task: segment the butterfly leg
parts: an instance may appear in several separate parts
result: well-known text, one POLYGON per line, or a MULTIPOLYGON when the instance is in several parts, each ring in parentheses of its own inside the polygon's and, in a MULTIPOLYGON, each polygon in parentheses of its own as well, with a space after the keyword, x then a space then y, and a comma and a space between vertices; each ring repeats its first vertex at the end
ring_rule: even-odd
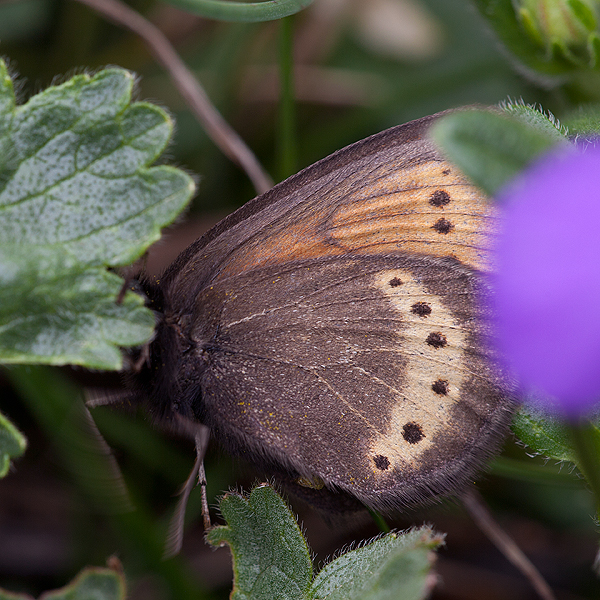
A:
POLYGON ((195 435, 196 453, 196 459, 191 472, 181 490, 180 494, 180 498, 169 526, 164 554, 163 558, 169 558, 178 554, 182 547, 185 513, 188 500, 192 490, 199 483, 202 487, 202 512, 205 531, 211 527, 209 511, 206 492, 206 478, 203 459, 205 455, 210 435, 210 429, 203 425, 199 425, 195 435))
POLYGON ((202 512, 204 528, 206 532, 211 526, 210 516, 207 498, 206 487, 207 483, 203 458, 204 459, 210 435, 210 431, 208 427, 202 426, 199 430, 195 437, 197 459, 196 457, 196 463, 198 466, 198 483, 201 487, 202 512))

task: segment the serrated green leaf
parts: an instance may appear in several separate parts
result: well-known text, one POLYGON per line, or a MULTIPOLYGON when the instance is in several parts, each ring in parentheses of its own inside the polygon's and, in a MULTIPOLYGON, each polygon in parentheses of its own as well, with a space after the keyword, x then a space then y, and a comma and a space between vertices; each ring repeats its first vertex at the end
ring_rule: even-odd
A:
MULTIPOLYGON (((42 594, 38 600, 126 600, 126 586, 124 577, 122 573, 110 568, 89 567, 81 571, 71 583, 60 589, 42 594)), ((24 594, 16 594, 0 589, 0 600, 33 600, 31 596, 24 594)))
POLYGON ((160 235, 161 228, 172 222, 187 204, 194 190, 193 180, 182 171, 166 166, 150 167, 164 149, 172 133, 172 121, 162 109, 147 103, 131 103, 133 75, 122 69, 106 69, 93 76, 80 74, 63 84, 45 90, 21 106, 15 106, 13 89, 4 64, 0 62, 0 247, 0 363, 76 364, 99 369, 121 369, 122 358, 119 346, 141 345, 152 336, 154 319, 137 295, 129 293, 121 304, 115 303, 124 282, 105 268, 128 264, 140 256, 160 235))
POLYGON ((491 196, 517 175, 536 158, 559 143, 567 143, 565 138, 557 134, 556 128, 551 132, 545 127, 533 126, 523 121, 523 116, 516 118, 493 110, 461 110, 440 119, 432 128, 432 137, 450 161, 459 167, 464 174, 475 184, 491 196))
POLYGON ((0 477, 4 477, 9 471, 11 459, 17 458, 23 454, 27 446, 27 441, 24 435, 0 412, 0 477))
POLYGON ((306 542, 291 511, 277 493, 267 484, 253 489, 248 499, 230 492, 221 500, 220 509, 228 525, 211 529, 207 535, 208 542, 214 546, 228 544, 232 552, 234 567, 234 585, 231 600, 260 599, 298 600, 307 597, 312 578, 312 564, 306 542))
POLYGON ((207 540, 214 546, 226 544, 230 546, 234 564, 234 586, 231 598, 235 600, 281 599, 308 600, 383 600, 400 598, 408 600, 425 598, 430 590, 432 581, 429 576, 433 557, 432 553, 443 541, 443 536, 434 533, 428 526, 400 534, 392 532, 364 546, 341 556, 324 567, 312 582, 312 566, 306 542, 291 512, 279 495, 268 485, 264 484, 253 489, 248 499, 232 492, 221 499, 221 510, 228 525, 212 528, 207 535, 207 540))
POLYGON ((23 255, 22 248, 13 246, 0 246, 0 362, 7 364, 74 364, 101 369, 120 369, 122 362, 120 346, 143 344, 152 334, 155 317, 144 306, 144 299, 136 293, 127 293, 119 305, 116 300, 124 283, 119 276, 100 268, 87 268, 61 247, 48 254, 35 247, 23 255))
POLYGON ((14 110, 6 136, 10 137, 12 172, 10 178, 4 178, 0 194, 0 243, 42 247, 49 251, 57 244, 70 251, 83 263, 90 265, 124 265, 138 258, 150 244, 160 238, 160 228, 171 222, 186 205, 193 190, 192 180, 180 170, 164 166, 148 168, 164 149, 172 132, 172 120, 160 108, 144 103, 130 104, 134 77, 129 72, 119 69, 108 69, 93 76, 79 75, 62 85, 45 90, 14 110))
POLYGON ((428 596, 431 589, 432 580, 429 576, 434 556, 432 551, 443 542, 443 537, 434 533, 430 527, 426 526, 403 533, 390 533, 361 548, 348 552, 325 566, 316 577, 311 590, 311 597, 315 600, 394 600, 398 598, 405 600, 419 600, 428 596))

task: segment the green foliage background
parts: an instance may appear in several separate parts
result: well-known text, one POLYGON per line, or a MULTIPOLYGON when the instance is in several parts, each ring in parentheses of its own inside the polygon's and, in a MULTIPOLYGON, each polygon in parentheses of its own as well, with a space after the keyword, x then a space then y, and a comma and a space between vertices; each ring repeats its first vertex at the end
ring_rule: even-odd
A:
MULTIPOLYGON (((456 106, 499 103, 510 98, 538 104, 565 120, 597 101, 596 75, 534 76, 506 52, 477 10, 487 3, 464 0, 391 0, 394 6, 409 6, 419 17, 403 16, 410 29, 397 28, 394 42, 403 41, 403 49, 381 46, 383 24, 369 33, 367 25, 385 3, 378 0, 339 1, 319 0, 293 19, 297 89, 294 152, 281 153, 289 141, 279 108, 276 75, 279 59, 281 23, 223 23, 194 16, 154 0, 136 0, 130 3, 166 33, 225 117, 253 149, 276 181, 349 143, 393 125, 456 106)), ((158 599, 226 598, 231 588, 230 558, 226 550, 212 551, 203 540, 198 492, 193 492, 187 516, 189 525, 182 557, 161 561, 167 524, 175 503, 174 495, 191 470, 194 454, 191 445, 155 430, 143 415, 115 409, 95 409, 92 414, 122 468, 129 494, 126 499, 112 475, 89 452, 90 429, 84 416, 72 410, 72 399, 80 396, 79 385, 119 388, 119 377, 65 368, 59 371, 20 367, 0 374, 0 409, 27 435, 29 448, 0 486, 0 586, 34 595, 63 585, 87 564, 101 565, 115 552, 125 565, 131 598, 158 599)), ((148 269, 159 271, 208 226, 255 195, 247 177, 220 152, 198 124, 164 72, 137 37, 114 26, 83 5, 71 0, 0 1, 0 53, 19 76, 21 100, 55 82, 57 76, 116 64, 139 74, 137 97, 157 102, 173 113, 178 128, 167 154, 168 161, 200 176, 199 190, 185 222, 173 228, 148 258, 148 269)), ((479 485, 499 520, 520 543, 556 590, 568 590, 572 598, 598 598, 600 589, 591 567, 598 545, 594 501, 579 478, 549 461, 531 456, 510 438, 503 453, 479 485)), ((448 503, 402 515, 393 525, 403 528, 432 521, 438 531, 447 532, 447 548, 441 551, 438 568, 445 584, 433 593, 437 599, 533 598, 527 583, 482 536, 459 505, 448 503)), ((370 522, 326 524, 314 510, 298 506, 317 563, 343 546, 377 534, 370 522)), ((255 480, 248 468, 212 448, 206 463, 210 502, 233 484, 248 486, 255 480)))

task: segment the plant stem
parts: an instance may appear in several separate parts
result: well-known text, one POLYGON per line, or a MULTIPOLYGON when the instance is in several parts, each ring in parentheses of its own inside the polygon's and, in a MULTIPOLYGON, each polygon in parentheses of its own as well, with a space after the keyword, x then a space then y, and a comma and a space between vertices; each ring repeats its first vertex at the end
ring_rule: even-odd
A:
POLYGON ((378 512, 369 508, 366 508, 381 532, 386 533, 390 533, 390 528, 389 526, 381 514, 378 512))
POLYGON ((281 20, 279 57, 280 63, 280 103, 279 126, 279 171, 280 179, 284 179, 297 171, 296 109, 295 100, 293 61, 293 24, 294 16, 290 16, 281 20))

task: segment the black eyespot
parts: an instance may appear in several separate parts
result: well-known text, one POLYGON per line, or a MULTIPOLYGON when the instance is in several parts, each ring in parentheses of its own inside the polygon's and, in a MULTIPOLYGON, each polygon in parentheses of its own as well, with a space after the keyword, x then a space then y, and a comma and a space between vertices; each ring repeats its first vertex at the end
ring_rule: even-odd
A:
POLYGON ((449 390, 449 384, 447 380, 439 379, 433 383, 431 387, 434 392, 439 395, 447 395, 449 390))
POLYGON ((430 305, 424 302, 418 302, 413 304, 411 308, 412 313, 421 317, 426 317, 431 314, 432 310, 430 305))
POLYGON ((437 349, 444 347, 448 344, 447 339, 442 333, 438 332, 433 332, 428 335, 426 342, 427 344, 437 349))
POLYGON ((451 198, 449 194, 444 190, 437 190, 430 196, 429 203, 433 206, 438 207, 442 207, 447 205, 451 202, 451 198))
POLYGON ((403 427, 403 437, 407 442, 411 444, 415 444, 421 441, 425 436, 420 425, 414 422, 408 422, 403 427))
POLYGON ((403 284, 402 280, 397 277, 395 277, 389 281, 390 288, 391 287, 397 287, 403 284))
POLYGON ((375 465, 378 469, 383 471, 388 469, 390 465, 390 461, 389 461, 388 457, 382 455, 378 455, 374 457, 374 461, 375 465))
POLYGON ((436 231, 441 234, 448 234, 455 226, 448 220, 444 218, 441 218, 431 227, 436 231))

